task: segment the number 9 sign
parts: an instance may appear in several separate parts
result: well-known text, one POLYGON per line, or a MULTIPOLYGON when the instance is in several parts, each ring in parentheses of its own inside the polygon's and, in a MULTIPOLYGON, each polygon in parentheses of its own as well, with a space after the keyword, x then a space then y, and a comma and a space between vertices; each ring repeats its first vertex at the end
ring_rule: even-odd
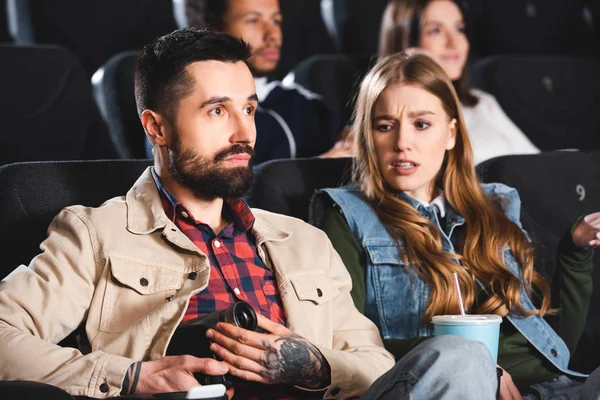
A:
POLYGON ((576 187, 576 192, 579 196, 579 201, 583 201, 585 199, 586 195, 585 187, 583 185, 579 184, 576 187))

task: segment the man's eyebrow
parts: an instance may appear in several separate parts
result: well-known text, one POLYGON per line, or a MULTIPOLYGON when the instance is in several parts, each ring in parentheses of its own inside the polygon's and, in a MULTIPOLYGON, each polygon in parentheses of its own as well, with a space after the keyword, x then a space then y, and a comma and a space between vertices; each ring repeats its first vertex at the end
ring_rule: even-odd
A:
POLYGON ((213 96, 201 104, 200 108, 203 108, 209 105, 212 105, 220 103, 230 102, 231 100, 232 99, 226 96, 213 96))
MULTIPOLYGON (((203 108, 207 106, 222 103, 230 102, 233 100, 229 97, 225 96, 213 96, 201 104, 200 108, 203 108)), ((254 101, 258 102, 258 96, 255 94, 251 94, 253 95, 248 96, 247 101, 254 101)))
POLYGON ((236 16, 240 18, 241 18, 249 16, 259 16, 263 15, 261 12, 257 11, 246 11, 248 12, 241 13, 236 16))
MULTIPOLYGON (((238 18, 242 18, 250 16, 261 16, 265 15, 265 14, 259 11, 246 11, 248 12, 238 14, 237 16, 238 18)), ((282 15, 281 11, 274 11, 276 12, 272 12, 270 16, 273 17, 281 17, 282 15)))

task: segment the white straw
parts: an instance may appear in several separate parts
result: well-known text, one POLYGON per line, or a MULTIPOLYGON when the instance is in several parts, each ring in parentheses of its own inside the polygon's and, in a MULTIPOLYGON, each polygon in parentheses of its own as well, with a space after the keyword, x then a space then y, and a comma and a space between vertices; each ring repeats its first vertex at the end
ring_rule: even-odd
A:
POLYGON ((466 316, 465 312, 462 297, 459 282, 457 273, 453 273, 454 277, 455 285, 457 292, 459 300, 459 304, 461 313, 462 316, 466 316))

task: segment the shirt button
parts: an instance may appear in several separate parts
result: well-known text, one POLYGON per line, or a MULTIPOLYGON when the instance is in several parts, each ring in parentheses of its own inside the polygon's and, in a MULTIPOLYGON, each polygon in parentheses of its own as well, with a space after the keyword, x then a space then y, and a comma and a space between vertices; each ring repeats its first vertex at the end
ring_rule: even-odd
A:
POLYGON ((335 387, 331 390, 330 394, 333 396, 339 395, 340 391, 339 387, 335 387))
POLYGON ((214 241, 214 245, 216 248, 220 248, 221 244, 218 240, 216 240, 214 241))
POLYGON ((189 215, 186 211, 182 211, 181 214, 184 218, 188 218, 189 216, 189 215))
POLYGON ((555 349, 551 349, 551 353, 553 357, 557 357, 558 355, 557 351, 555 349))
POLYGON ((145 278, 141 278, 140 281, 140 285, 144 287, 148 286, 149 283, 147 279, 145 278))
POLYGON ((192 272, 190 273, 189 273, 187 277, 191 280, 195 280, 197 277, 197 272, 192 272))
POLYGON ((109 390, 110 389, 108 384, 107 383, 103 383, 99 386, 99 390, 103 393, 107 393, 109 390))
POLYGON ((322 297, 323 295, 322 290, 319 288, 317 288, 317 293, 318 297, 322 297))
POLYGON ((241 294, 241 290, 240 292, 239 288, 235 287, 237 288, 233 288, 235 289, 233 290, 235 294, 239 296, 241 294))
POLYGON ((172 294, 170 297, 169 295, 166 299, 167 302, 169 302, 173 300, 174 298, 174 297, 172 294))

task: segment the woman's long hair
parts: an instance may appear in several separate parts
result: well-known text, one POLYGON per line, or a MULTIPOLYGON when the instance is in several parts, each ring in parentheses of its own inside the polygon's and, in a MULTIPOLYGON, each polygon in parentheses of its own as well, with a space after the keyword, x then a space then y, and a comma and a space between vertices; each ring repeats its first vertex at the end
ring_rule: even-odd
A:
MULTIPOLYGON (((390 0, 383 14, 380 33, 378 55, 380 59, 389 55, 401 52, 411 47, 420 47, 420 39, 422 31, 422 16, 426 8, 433 0, 390 0)), ((460 78, 453 82, 457 94, 462 104, 472 107, 478 104, 479 99, 471 93, 470 80, 469 82, 470 68, 469 64, 467 61, 460 78)), ((465 25, 467 24, 463 7, 461 3, 457 0, 451 0, 456 4, 465 20, 465 25)))
POLYGON ((405 253, 398 255, 408 261, 409 269, 431 284, 431 293, 425 314, 426 321, 435 315, 459 313, 459 303, 453 284, 453 272, 458 274, 466 310, 470 310, 475 303, 475 277, 485 283, 492 296, 479 306, 476 313, 489 313, 504 316, 511 311, 521 315, 544 314, 550 312, 550 286, 533 268, 533 249, 522 230, 505 216, 502 205, 494 202, 483 193, 474 169, 472 151, 454 87, 442 68, 430 57, 420 54, 410 56, 400 53, 381 59, 367 74, 360 85, 354 116, 355 149, 356 153, 353 176, 355 182, 373 206, 383 224, 394 239, 405 243, 405 253), (457 121, 456 143, 453 149, 447 151, 444 162, 436 178, 437 188, 443 191, 448 202, 466 221, 464 236, 456 254, 449 254, 442 249, 441 238, 437 228, 409 204, 398 197, 394 190, 385 182, 377 160, 373 139, 373 113, 377 100, 387 86, 400 83, 424 89, 439 98, 449 118, 457 121), (529 294, 536 288, 542 297, 540 310, 525 312, 521 302, 521 282, 529 294), (506 248, 510 248, 522 269, 522 282, 507 269, 503 255, 506 248), (459 260, 462 266, 452 260, 459 260))

